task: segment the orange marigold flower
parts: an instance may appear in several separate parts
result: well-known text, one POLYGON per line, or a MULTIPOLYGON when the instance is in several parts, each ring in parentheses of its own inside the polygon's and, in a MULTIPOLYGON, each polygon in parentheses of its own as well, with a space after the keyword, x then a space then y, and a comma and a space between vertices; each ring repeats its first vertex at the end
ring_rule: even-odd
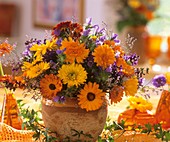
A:
POLYGON ((66 62, 74 63, 76 61, 78 63, 82 63, 84 59, 88 56, 89 52, 89 49, 86 49, 84 45, 85 44, 80 44, 77 40, 76 42, 74 41, 70 38, 69 37, 69 42, 66 38, 62 43, 62 46, 59 48, 62 50, 66 48, 67 49, 63 52, 66 54, 66 62))
POLYGON ((61 91, 62 87, 62 83, 60 79, 58 79, 60 78, 52 74, 48 74, 50 75, 45 75, 45 76, 42 80, 41 78, 40 85, 40 90, 42 94, 42 96, 46 98, 51 99, 56 96, 59 91, 61 91))
POLYGON ((9 53, 13 50, 13 46, 12 46, 5 41, 6 42, 1 43, 0 46, 0 58, 3 54, 7 53, 9 53))
POLYGON ((100 45, 96 48, 95 49, 93 53, 92 54, 94 57, 94 62, 98 63, 97 64, 97 66, 100 66, 104 68, 105 69, 110 65, 114 63, 115 59, 115 57, 114 52, 112 48, 105 44, 104 45, 100 45))
POLYGON ((123 84, 126 95, 130 96, 134 96, 137 92, 138 86, 138 79, 136 77, 132 77, 132 78, 126 80, 123 84))
POLYGON ((82 109, 86 109, 86 111, 91 111, 99 109, 102 105, 104 100, 103 97, 105 96, 105 92, 103 92, 100 88, 99 90, 99 85, 97 83, 93 83, 89 82, 89 83, 85 85, 83 89, 80 90, 80 94, 78 96, 79 103, 78 103, 82 109))
POLYGON ((114 103, 120 102, 122 99, 123 95, 123 91, 124 91, 122 87, 123 86, 117 86, 117 85, 113 87, 109 93, 109 97, 111 100, 111 105, 114 101, 114 103))

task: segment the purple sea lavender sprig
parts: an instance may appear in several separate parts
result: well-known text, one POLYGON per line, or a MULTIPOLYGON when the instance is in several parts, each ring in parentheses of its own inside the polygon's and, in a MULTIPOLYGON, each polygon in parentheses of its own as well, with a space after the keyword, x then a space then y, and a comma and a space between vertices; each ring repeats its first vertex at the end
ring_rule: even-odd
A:
POLYGON ((144 86, 145 78, 142 78, 142 77, 138 79, 138 85, 140 86, 144 86))
POLYGON ((133 66, 138 64, 138 61, 140 57, 134 53, 134 54, 129 55, 125 55, 124 58, 125 60, 133 66))
POLYGON ((91 25, 92 23, 92 18, 87 18, 86 21, 87 25, 91 25))
POLYGON ((112 79, 112 83, 121 84, 121 83, 123 76, 122 69, 120 66, 118 70, 118 68, 115 63, 114 65, 113 63, 112 68, 112 73, 111 71, 112 79))
POLYGON ((158 75, 157 75, 152 79, 152 83, 156 88, 157 86, 157 88, 165 85, 166 83, 166 77, 162 74, 158 75))
POLYGON ((24 57, 25 56, 31 56, 30 48, 35 44, 39 44, 37 45, 41 44, 41 40, 39 40, 31 38, 31 39, 26 41, 25 43, 26 47, 25 51, 22 53, 24 57))

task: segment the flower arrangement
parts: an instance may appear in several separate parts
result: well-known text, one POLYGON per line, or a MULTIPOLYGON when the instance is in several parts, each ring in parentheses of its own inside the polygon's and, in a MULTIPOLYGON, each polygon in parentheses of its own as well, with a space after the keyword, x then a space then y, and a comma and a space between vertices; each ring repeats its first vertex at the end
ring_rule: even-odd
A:
POLYGON ((43 40, 32 39, 25 42, 26 48, 20 61, 19 66, 14 69, 19 68, 22 70, 22 78, 25 79, 21 81, 25 89, 38 91, 39 93, 33 94, 33 98, 43 97, 43 98, 57 102, 63 103, 66 97, 72 97, 77 98, 80 107, 89 111, 98 110, 102 105, 105 97, 108 93, 112 104, 121 101, 123 95, 132 96, 136 93, 138 88, 141 84, 141 80, 142 72, 138 69, 134 67, 137 63, 139 58, 136 54, 126 52, 121 46, 120 42, 117 38, 117 34, 111 33, 105 28, 100 29, 98 25, 92 25, 92 18, 88 18, 86 23, 83 26, 78 23, 76 23, 69 21, 62 22, 53 27, 50 37, 43 40))

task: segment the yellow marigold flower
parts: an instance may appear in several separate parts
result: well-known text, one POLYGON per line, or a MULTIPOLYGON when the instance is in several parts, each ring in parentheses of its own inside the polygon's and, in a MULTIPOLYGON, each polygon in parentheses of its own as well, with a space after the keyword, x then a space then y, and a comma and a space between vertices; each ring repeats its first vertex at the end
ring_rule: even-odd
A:
POLYGON ((76 42, 74 41, 73 41, 70 37, 68 41, 66 38, 63 42, 62 40, 62 46, 59 48, 62 50, 66 48, 67 49, 63 52, 66 54, 66 62, 74 63, 76 61, 78 63, 82 63, 84 59, 88 56, 89 52, 89 49, 86 49, 84 44, 80 44, 77 40, 76 42))
POLYGON ((62 83, 60 79, 58 79, 60 78, 52 74, 48 74, 50 75, 45 75, 45 77, 41 79, 40 84, 40 89, 42 96, 46 98, 51 99, 56 96, 59 91, 61 91, 62 87, 62 83))
POLYGON ((122 99, 124 93, 122 92, 124 91, 122 87, 123 86, 117 86, 117 85, 113 87, 109 93, 109 97, 111 100, 111 105, 114 101, 114 103, 120 102, 122 99))
POLYGON ((143 96, 137 96, 139 97, 135 96, 131 96, 128 98, 129 104, 130 102, 130 107, 133 109, 139 110, 141 112, 146 112, 148 110, 152 110, 153 106, 152 107, 152 103, 151 103, 147 100, 142 97, 143 96))
POLYGON ((30 70, 30 68, 32 68, 37 62, 42 61, 42 58, 40 59, 37 58, 34 60, 30 63, 31 62, 25 62, 27 61, 23 62, 22 69, 23 71, 30 70))
POLYGON ((36 77, 45 71, 50 68, 50 67, 49 63, 45 62, 39 62, 41 63, 34 65, 36 66, 33 66, 28 70, 26 72, 27 77, 31 79, 31 78, 35 78, 36 77))
POLYGON ((104 45, 100 45, 96 48, 95 49, 93 53, 92 54, 94 57, 94 62, 98 63, 97 64, 97 66, 100 66, 104 68, 105 69, 110 65, 114 63, 115 59, 114 50, 107 45, 106 44, 104 45))
POLYGON ((58 73, 58 77, 62 80, 64 84, 68 84, 69 87, 74 86, 74 85, 78 87, 78 85, 82 84, 86 81, 87 77, 87 73, 84 68, 83 68, 81 64, 71 64, 65 65, 65 64, 59 69, 58 73))
POLYGON ((81 90, 79 95, 78 96, 79 103, 78 103, 82 109, 86 109, 86 111, 91 111, 99 109, 102 106, 103 102, 103 98, 101 98, 105 96, 105 92, 101 92, 103 91, 99 89, 99 85, 98 84, 89 82, 89 83, 85 85, 83 89, 81 90))
POLYGON ((138 86, 138 81, 136 77, 132 77, 132 78, 126 80, 123 84, 126 95, 130 96, 134 96, 137 92, 138 86))
POLYGON ((166 72, 165 74, 166 80, 166 82, 169 86, 170 82, 170 72, 166 72))
POLYGON ((51 40, 53 41, 46 40, 46 43, 45 44, 37 45, 39 44, 34 44, 30 49, 30 51, 34 51, 37 52, 33 55, 38 58, 42 58, 42 54, 43 55, 46 53, 47 49, 50 50, 54 48, 56 44, 56 39, 51 40))

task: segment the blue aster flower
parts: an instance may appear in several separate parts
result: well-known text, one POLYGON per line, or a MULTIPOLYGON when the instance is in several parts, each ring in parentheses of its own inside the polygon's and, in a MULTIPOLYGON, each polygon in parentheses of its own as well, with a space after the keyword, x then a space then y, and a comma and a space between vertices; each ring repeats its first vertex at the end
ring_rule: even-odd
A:
POLYGON ((158 75, 157 75, 152 79, 152 83, 156 88, 157 86, 157 88, 165 85, 166 83, 166 79, 164 75, 162 74, 158 75))

